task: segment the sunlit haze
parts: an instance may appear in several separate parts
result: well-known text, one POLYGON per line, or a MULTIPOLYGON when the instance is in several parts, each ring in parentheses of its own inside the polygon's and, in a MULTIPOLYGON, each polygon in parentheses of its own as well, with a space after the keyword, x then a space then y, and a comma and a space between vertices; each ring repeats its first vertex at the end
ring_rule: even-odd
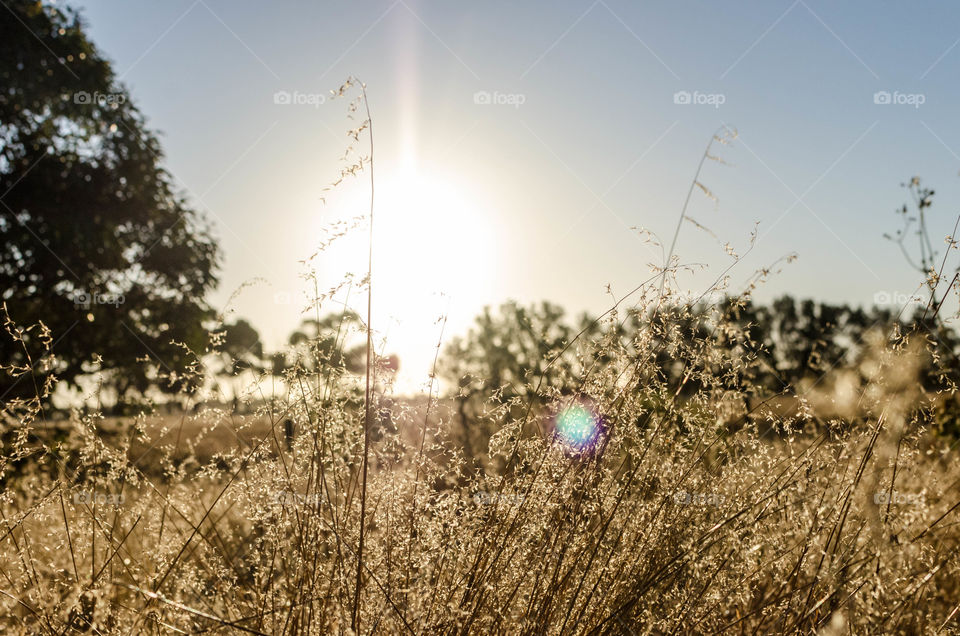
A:
MULTIPOLYGON (((421 390, 430 373, 442 331, 462 332, 482 308, 481 299, 494 297, 492 286, 500 256, 489 204, 484 201, 477 186, 460 176, 444 174, 439 166, 424 172, 412 164, 388 174, 375 184, 374 278, 373 322, 378 335, 377 350, 386 354, 395 353, 402 359, 397 389, 407 392, 421 390)), ((346 303, 361 315, 365 315, 366 290, 359 284, 367 274, 369 226, 365 223, 332 242, 315 260, 321 292, 337 287, 348 275, 359 285, 347 286, 330 297, 331 305, 346 303)), ((369 182, 359 178, 328 199, 327 208, 313 228, 318 237, 342 220, 349 227, 352 219, 368 214, 370 194, 369 182)))
MULTIPOLYGON (((685 222, 676 248, 679 262, 709 266, 699 275, 680 279, 692 294, 704 290, 731 261, 724 244, 746 257, 729 273, 735 290, 756 271, 795 251, 799 257, 756 293, 764 300, 782 293, 867 306, 878 298, 910 294, 921 282, 882 235, 900 227, 893 210, 907 200, 900 183, 918 173, 938 192, 931 218, 939 237, 952 229, 951 207, 960 197, 960 134, 954 110, 960 91, 951 78, 960 62, 956 41, 957 8, 933 3, 877 13, 873 3, 556 2, 544 5, 491 2, 469 5, 434 2, 272 3, 269 16, 255 3, 218 1, 128 2, 80 1, 92 35, 163 139, 170 173, 192 203, 209 215, 225 252, 216 306, 220 309, 242 284, 257 280, 231 302, 236 315, 251 320, 270 349, 281 346, 302 317, 299 304, 273 302, 304 295, 302 263, 323 239, 324 223, 366 211, 366 176, 351 180, 324 205, 324 186, 336 179, 350 127, 345 102, 328 96, 350 74, 366 81, 374 123, 378 183, 375 270, 375 334, 399 355, 406 388, 428 381, 430 352, 439 334, 438 316, 449 313, 447 336, 463 331, 478 308, 508 299, 557 301, 571 312, 603 310, 614 296, 631 289, 663 261, 663 252, 634 228, 645 228, 667 243, 703 149, 718 126, 735 126, 741 136, 707 165, 701 179, 717 200, 694 193, 688 215, 716 236, 685 222), (759 223, 757 245, 747 254, 754 223, 759 223)), ((324 280, 362 265, 364 226, 336 252, 344 260, 325 261, 324 280)), ((359 309, 364 299, 355 287, 349 303, 359 309)))

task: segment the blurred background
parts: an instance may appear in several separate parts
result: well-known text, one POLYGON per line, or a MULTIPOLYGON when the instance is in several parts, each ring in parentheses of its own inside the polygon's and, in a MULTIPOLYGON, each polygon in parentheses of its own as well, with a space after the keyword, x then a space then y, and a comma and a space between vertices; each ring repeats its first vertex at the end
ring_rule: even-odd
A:
POLYGON ((260 3, 205 0, 163 2, 76 1, 88 34, 159 138, 173 187, 209 219, 222 251, 220 281, 209 297, 215 310, 248 320, 268 351, 282 347, 303 319, 315 286, 301 277, 311 266, 317 270, 316 289, 326 292, 354 273, 354 282, 331 296, 326 309, 348 306, 363 314, 366 235, 362 225, 305 265, 336 224, 366 214, 369 184, 365 178, 348 178, 331 194, 322 189, 338 177, 350 127, 345 100, 331 100, 331 93, 350 75, 366 82, 373 116, 378 184, 374 314, 376 337, 402 360, 396 386, 409 393, 427 382, 443 321, 447 335, 463 333, 483 307, 514 298, 522 304, 547 299, 574 313, 598 313, 653 274, 663 261, 704 148, 719 128, 734 127, 740 134, 730 146, 714 146, 701 174, 687 213, 695 223, 683 222, 677 245, 679 287, 695 299, 733 262, 725 245, 743 258, 729 271, 731 291, 740 291, 757 271, 794 252, 798 257, 755 293, 762 302, 783 294, 860 307, 877 304, 898 310, 924 281, 884 236, 903 227, 895 211, 912 197, 901 185, 917 174, 936 191, 938 204, 926 211, 937 249, 954 225, 954 202, 960 200, 960 130, 954 114, 960 88, 950 80, 960 63, 960 8, 929 2, 883 7, 871 2, 691 2, 557 1, 546 6, 493 1, 475 4, 407 0, 341 3, 276 2, 267 14, 260 3))

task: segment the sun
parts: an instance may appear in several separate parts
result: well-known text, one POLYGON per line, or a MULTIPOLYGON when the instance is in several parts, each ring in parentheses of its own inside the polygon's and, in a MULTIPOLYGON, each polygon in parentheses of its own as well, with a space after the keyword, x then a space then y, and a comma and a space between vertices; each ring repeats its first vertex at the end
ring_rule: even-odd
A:
MULTIPOLYGON (((438 172, 404 170, 378 178, 375 183, 373 250, 373 320, 375 334, 386 341, 384 352, 399 354, 401 368, 397 380, 398 391, 415 392, 428 380, 445 315, 447 335, 465 329, 490 296, 498 258, 490 211, 479 192, 461 179, 438 172)), ((332 246, 319 265, 326 280, 351 273, 358 282, 367 272, 367 234, 364 226, 332 246)), ((336 204, 339 218, 352 218, 365 214, 369 208, 369 188, 352 187, 350 193, 336 204)), ((353 293, 348 305, 365 316, 365 293, 353 293)))
POLYGON ((466 292, 482 282, 485 268, 489 267, 493 249, 483 214, 474 195, 462 185, 438 176, 408 172, 391 177, 376 186, 374 253, 376 282, 387 288, 387 293, 400 291, 454 294, 466 292))

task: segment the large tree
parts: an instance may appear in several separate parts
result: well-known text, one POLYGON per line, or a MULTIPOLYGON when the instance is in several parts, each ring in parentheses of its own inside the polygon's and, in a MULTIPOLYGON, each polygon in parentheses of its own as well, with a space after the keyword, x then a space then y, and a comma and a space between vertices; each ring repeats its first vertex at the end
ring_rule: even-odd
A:
MULTIPOLYGON (((89 360, 97 353, 120 395, 167 384, 162 378, 182 369, 190 357, 182 345, 202 350, 205 334, 203 323, 211 315, 204 298, 217 283, 218 248, 203 218, 188 205, 163 167, 160 144, 111 68, 86 35, 77 11, 58 5, 25 0, 5 0, 0 13, 0 290, 12 319, 21 325, 42 321, 51 329, 57 375, 70 383, 90 369, 89 360)), ((30 395, 33 383, 6 377, 0 380, 0 395, 30 395)), ((0 346, 0 355, 6 365, 27 360, 20 345, 5 340, 0 346)))

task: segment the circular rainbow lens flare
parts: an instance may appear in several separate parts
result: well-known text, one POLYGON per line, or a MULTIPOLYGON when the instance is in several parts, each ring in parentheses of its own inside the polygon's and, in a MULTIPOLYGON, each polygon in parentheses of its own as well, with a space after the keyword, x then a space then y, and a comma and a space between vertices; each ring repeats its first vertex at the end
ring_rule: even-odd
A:
POLYGON ((555 420, 556 435, 565 445, 574 450, 581 451, 591 448, 598 439, 601 427, 599 417, 587 407, 581 404, 575 404, 558 411, 555 420))

